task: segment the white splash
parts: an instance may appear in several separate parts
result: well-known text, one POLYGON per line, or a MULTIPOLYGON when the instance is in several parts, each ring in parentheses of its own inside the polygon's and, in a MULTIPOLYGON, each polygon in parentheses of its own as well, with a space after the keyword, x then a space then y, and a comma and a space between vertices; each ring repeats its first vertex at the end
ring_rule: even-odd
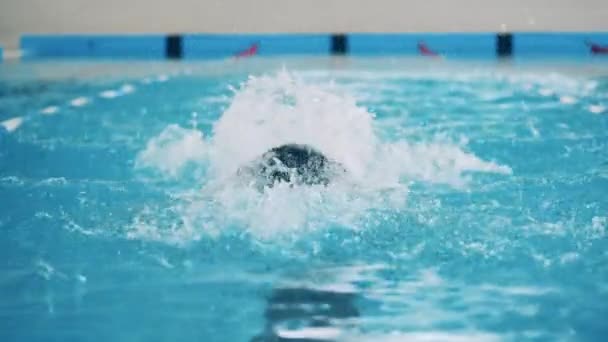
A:
POLYGON ((155 168, 174 177, 178 175, 179 171, 189 162, 202 160, 206 155, 207 149, 201 131, 181 128, 177 125, 170 125, 163 130, 160 135, 152 139, 148 142, 145 150, 140 152, 136 160, 136 168, 150 167, 155 168))
MULTIPOLYGON (((232 101, 219 120, 214 124, 211 136, 204 140, 201 131, 170 125, 159 136, 152 138, 136 159, 137 168, 153 168, 175 178, 190 161, 205 168, 205 177, 199 181, 202 189, 176 195, 183 200, 174 207, 179 212, 184 226, 178 227, 172 226, 172 235, 197 239, 202 234, 215 235, 227 226, 239 226, 260 237, 274 236, 283 232, 305 232, 327 226, 346 226, 352 229, 364 229, 363 218, 370 209, 389 209, 403 208, 406 204, 408 184, 413 181, 445 184, 455 187, 467 187, 470 172, 481 172, 511 174, 509 167, 486 161, 466 151, 466 139, 456 144, 439 136, 428 142, 383 141, 372 114, 357 104, 355 98, 330 85, 307 84, 284 70, 273 76, 251 77, 235 91, 232 101), (238 168, 250 162, 271 148, 286 143, 308 144, 344 166, 348 176, 328 186, 292 187, 286 183, 261 192, 245 184, 236 175, 238 168)), ((174 240, 157 231, 141 216, 134 225, 130 237, 174 240)))
POLYGON ((217 174, 227 174, 234 173, 238 167, 254 159, 272 147, 288 143, 307 144, 321 151, 331 158, 340 162, 356 177, 361 177, 374 158, 375 148, 378 143, 373 130, 372 117, 365 109, 357 106, 353 97, 340 95, 323 90, 318 87, 299 82, 286 72, 282 72, 275 77, 265 76, 257 78, 252 77, 236 94, 231 104, 214 127, 213 144, 215 153, 210 156, 213 169, 217 174))

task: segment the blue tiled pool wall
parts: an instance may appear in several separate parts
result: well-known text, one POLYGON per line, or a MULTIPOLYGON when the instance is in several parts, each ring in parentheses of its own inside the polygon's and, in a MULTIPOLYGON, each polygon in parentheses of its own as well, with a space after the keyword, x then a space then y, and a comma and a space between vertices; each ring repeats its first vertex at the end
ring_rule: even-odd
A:
POLYGON ((340 34, 211 34, 157 35, 26 35, 21 38, 21 47, 24 59, 63 58, 114 58, 159 59, 171 58, 180 59, 219 59, 233 56, 255 45, 259 56, 296 55, 413 56, 420 55, 419 46, 420 42, 432 51, 445 57, 464 58, 529 57, 587 57, 592 56, 590 43, 608 47, 608 32, 570 32, 562 33, 552 32, 548 33, 366 33, 340 34))
POLYGON ((20 44, 23 55, 22 59, 49 58, 124 58, 149 59, 163 59, 166 55, 165 47, 166 41, 166 35, 28 35, 21 37, 20 44))

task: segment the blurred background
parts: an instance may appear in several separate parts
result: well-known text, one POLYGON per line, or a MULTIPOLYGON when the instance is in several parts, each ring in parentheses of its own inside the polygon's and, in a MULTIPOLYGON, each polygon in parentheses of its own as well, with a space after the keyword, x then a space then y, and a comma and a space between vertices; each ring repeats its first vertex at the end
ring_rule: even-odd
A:
POLYGON ((608 16, 608 2, 601 0, 519 0, 503 1, 463 0, 458 2, 443 0, 412 1, 392 0, 313 0, 305 1, 283 0, 262 0, 252 1, 230 0, 179 0, 175 1, 143 0, 122 1, 118 0, 56 0, 51 2, 43 0, 5 0, 0 3, 0 44, 9 51, 17 48, 20 35, 42 33, 145 33, 262 32, 326 32, 331 33, 354 32, 443 32, 558 31, 596 31, 605 29, 608 16))

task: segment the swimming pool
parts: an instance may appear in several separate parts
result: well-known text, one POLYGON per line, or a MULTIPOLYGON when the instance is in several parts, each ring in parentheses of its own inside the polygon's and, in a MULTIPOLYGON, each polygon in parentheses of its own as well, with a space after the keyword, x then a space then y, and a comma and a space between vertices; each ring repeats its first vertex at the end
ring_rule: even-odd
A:
POLYGON ((0 65, 0 119, 5 127, 0 136, 0 251, 0 339, 4 341, 170 341, 313 341, 437 341, 602 340, 608 333, 608 240, 608 66, 601 63, 488 63, 387 59, 321 59, 287 60, 281 69, 275 59, 186 63, 111 63, 52 62, 0 65), (310 144, 346 167, 348 178, 327 186, 302 187, 277 186, 260 192, 238 181, 235 173, 239 166, 274 146, 289 142, 310 144))

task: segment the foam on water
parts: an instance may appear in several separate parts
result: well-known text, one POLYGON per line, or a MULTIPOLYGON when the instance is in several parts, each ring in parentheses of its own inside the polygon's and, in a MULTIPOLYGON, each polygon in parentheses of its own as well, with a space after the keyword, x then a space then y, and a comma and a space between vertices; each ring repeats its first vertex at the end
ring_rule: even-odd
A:
MULTIPOLYGON (((443 184, 458 188, 466 188, 470 172, 511 174, 510 167, 483 160, 467 150, 465 138, 456 143, 440 136, 430 141, 412 142, 406 138, 387 140, 383 137, 386 126, 379 124, 367 109, 357 104, 355 97, 331 84, 308 83, 286 71, 269 76, 252 77, 235 89, 232 101, 219 120, 214 124, 211 136, 203 138, 201 131, 171 125, 149 141, 145 149, 138 154, 136 167, 154 169, 174 178, 191 162, 204 170, 194 190, 190 189, 174 195, 178 200, 174 208, 185 224, 182 228, 174 227, 170 236, 197 238, 206 233, 218 234, 227 227, 240 227, 258 236, 269 237, 284 232, 302 232, 330 226, 348 227, 352 229, 366 228, 360 224, 368 211, 373 209, 390 210, 405 207, 409 182, 425 182, 443 184), (289 143, 308 144, 344 166, 348 176, 328 186, 292 187, 286 183, 261 192, 236 177, 238 168, 250 162, 273 147, 289 143)), ((153 227, 143 225, 140 217, 130 236, 175 241, 153 227)))
POLYGON ((202 160, 207 154, 207 146, 203 138, 202 132, 192 129, 186 129, 182 128, 177 125, 169 125, 157 136, 148 141, 146 149, 139 154, 136 163, 136 167, 140 168, 147 167, 153 167, 164 173, 174 177, 177 176, 179 171, 188 163, 202 160))

